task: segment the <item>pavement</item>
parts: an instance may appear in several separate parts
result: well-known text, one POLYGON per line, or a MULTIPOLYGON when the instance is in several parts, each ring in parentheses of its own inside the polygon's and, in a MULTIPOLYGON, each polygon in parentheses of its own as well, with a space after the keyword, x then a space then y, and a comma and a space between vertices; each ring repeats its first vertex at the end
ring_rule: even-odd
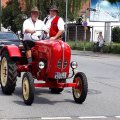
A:
MULTIPOLYGON (((0 120, 64 120, 68 119, 75 120, 120 120, 120 72, 119 74, 120 68, 120 55, 112 54, 92 53, 94 52, 88 51, 74 51, 76 50, 72 51, 72 56, 71 61, 75 61, 78 63, 78 67, 76 71, 80 72, 80 71, 85 73, 87 77, 88 81, 88 95, 84 103, 81 105, 75 103, 72 94, 72 89, 70 88, 65 88, 63 92, 60 94, 51 94, 49 90, 49 88, 36 88, 35 91, 35 98, 34 103, 30 106, 26 106, 23 101, 22 96, 22 78, 18 78, 15 92, 10 96, 4 95, 2 91, 0 86, 0 120)), ((72 79, 68 79, 67 82, 73 82, 73 77, 72 79)))
POLYGON ((72 50, 72 55, 78 55, 85 56, 89 56, 93 57, 91 56, 96 57, 110 57, 108 56, 120 57, 120 54, 116 54, 108 53, 102 53, 98 52, 86 51, 72 50))

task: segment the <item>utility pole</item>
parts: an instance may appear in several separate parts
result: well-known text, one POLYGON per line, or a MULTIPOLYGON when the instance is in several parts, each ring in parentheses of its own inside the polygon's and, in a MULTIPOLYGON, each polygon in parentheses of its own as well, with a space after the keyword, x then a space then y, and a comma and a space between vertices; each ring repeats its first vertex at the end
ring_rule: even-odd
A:
POLYGON ((68 8, 68 0, 66 0, 66 18, 65 31, 65 43, 67 40, 67 23, 68 11, 67 12, 68 8))
POLYGON ((2 16, 2 2, 1 4, 2 0, 0 0, 0 30, 1 32, 1 28, 2 16))
POLYGON ((86 42, 87 30, 87 17, 86 13, 87 15, 87 10, 86 10, 83 16, 84 21, 83 19, 84 23, 83 21, 84 31, 84 46, 83 49, 85 53, 86 50, 85 45, 86 47, 86 42))

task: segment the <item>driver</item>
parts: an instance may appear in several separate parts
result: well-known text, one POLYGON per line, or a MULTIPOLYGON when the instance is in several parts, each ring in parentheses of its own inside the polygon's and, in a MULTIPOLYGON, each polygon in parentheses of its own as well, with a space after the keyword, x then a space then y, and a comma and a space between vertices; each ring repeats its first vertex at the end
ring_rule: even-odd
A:
POLYGON ((23 35, 24 33, 23 43, 26 51, 26 55, 28 60, 28 63, 31 63, 32 62, 32 58, 31 49, 35 44, 31 37, 32 34, 36 33, 36 30, 45 30, 47 33, 44 23, 40 20, 38 18, 40 14, 40 13, 37 7, 35 7, 31 9, 31 17, 25 20, 23 24, 23 35))

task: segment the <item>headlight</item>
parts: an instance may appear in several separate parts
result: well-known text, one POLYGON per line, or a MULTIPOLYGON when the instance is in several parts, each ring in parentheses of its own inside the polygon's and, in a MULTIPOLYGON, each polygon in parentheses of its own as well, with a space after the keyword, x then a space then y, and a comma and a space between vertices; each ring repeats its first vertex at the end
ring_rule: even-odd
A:
POLYGON ((76 69, 78 66, 77 62, 73 61, 72 63, 71 61, 71 67, 72 69, 76 69))
POLYGON ((41 61, 39 63, 39 68, 41 69, 45 68, 45 63, 41 61))

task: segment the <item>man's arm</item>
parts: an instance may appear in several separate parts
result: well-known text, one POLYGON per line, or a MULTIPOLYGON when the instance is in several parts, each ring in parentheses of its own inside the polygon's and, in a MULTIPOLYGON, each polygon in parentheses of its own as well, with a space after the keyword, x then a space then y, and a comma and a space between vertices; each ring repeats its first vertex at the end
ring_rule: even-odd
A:
POLYGON ((56 36, 50 38, 50 40, 55 40, 59 38, 64 32, 64 30, 59 30, 57 34, 56 35, 56 36))
POLYGON ((35 33, 35 30, 26 29, 25 28, 24 33, 31 33, 31 34, 35 33))
POLYGON ((64 32, 65 31, 64 28, 65 23, 64 22, 62 18, 59 18, 58 23, 58 27, 59 31, 58 32, 55 36, 50 38, 50 40, 54 40, 59 38, 64 32))

